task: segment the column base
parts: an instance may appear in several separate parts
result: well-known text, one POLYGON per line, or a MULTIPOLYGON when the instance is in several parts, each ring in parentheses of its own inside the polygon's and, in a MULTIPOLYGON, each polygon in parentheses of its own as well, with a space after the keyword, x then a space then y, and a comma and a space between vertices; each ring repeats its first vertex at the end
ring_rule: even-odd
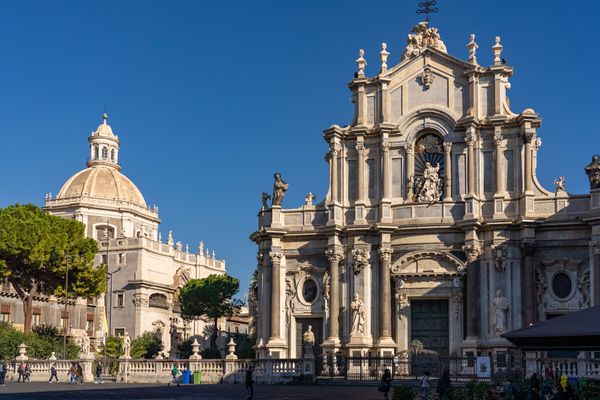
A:
POLYGON ((287 342, 285 339, 277 337, 271 337, 269 341, 266 346, 268 353, 271 358, 287 358, 287 351, 288 347, 287 342))
POLYGON ((504 195, 502 194, 496 194, 494 197, 494 210, 493 219, 506 219, 507 217, 505 213, 504 195))
POLYGON ((384 338, 379 338, 376 344, 378 355, 381 357, 392 357, 396 351, 396 345, 391 337, 382 337, 384 338))

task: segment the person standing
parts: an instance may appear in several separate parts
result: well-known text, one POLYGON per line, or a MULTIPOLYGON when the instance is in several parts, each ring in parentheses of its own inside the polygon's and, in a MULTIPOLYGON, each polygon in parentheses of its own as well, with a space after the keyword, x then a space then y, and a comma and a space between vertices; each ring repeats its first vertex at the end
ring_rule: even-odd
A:
POLYGON ((83 370, 81 364, 78 362, 77 361, 76 368, 76 373, 77 377, 76 378, 76 384, 78 380, 80 384, 83 384, 83 370))
POLYGON ((540 384, 539 380, 538 375, 535 371, 530 378, 529 385, 528 400, 536 400, 539 398, 540 384))
POLYGON ((97 363, 96 368, 95 375, 96 373, 96 379, 94 383, 103 383, 102 375, 103 371, 102 366, 100 363, 97 363))
POLYGON ((18 377, 17 383, 18 382, 23 382, 24 384, 24 375, 25 367, 24 363, 20 363, 17 369, 18 377))
POLYGON ((441 400, 446 400, 450 399, 452 389, 449 371, 445 369, 442 376, 439 380, 436 389, 437 394, 438 392, 438 398, 441 400))
POLYGON ((390 369, 385 369, 384 373, 382 376, 380 384, 380 391, 384 393, 384 399, 388 399, 388 395, 391 388, 392 378, 390 369))
POLYGON ((429 400, 430 384, 430 376, 429 372, 426 371, 421 381, 421 398, 424 400, 429 400))
POLYGON ((0 365, 0 386, 5 386, 5 381, 6 375, 8 372, 8 364, 5 362, 7 361, 2 361, 2 363, 0 365))
POLYGON ((254 366, 253 365, 249 366, 249 367, 246 372, 245 379, 245 387, 249 396, 245 399, 248 400, 252 400, 253 398, 253 388, 254 384, 253 377, 252 375, 254 370, 254 366))
POLYGON ((179 370, 176 363, 173 363, 173 365, 171 369, 171 374, 173 379, 173 383, 174 383, 178 386, 180 385, 178 376, 179 374, 179 370))
POLYGON ((25 364, 24 371, 23 375, 24 375, 23 383, 24 382, 30 382, 31 376, 31 369, 29 364, 25 364))
POLYGON ((75 363, 72 363, 67 373, 69 380, 69 384, 75 383, 76 385, 76 368, 75 363))
POLYGON ((50 369, 50 374, 49 383, 52 383, 53 379, 53 378, 57 381, 55 382, 59 382, 59 380, 57 374, 56 364, 52 364, 51 368, 50 369))

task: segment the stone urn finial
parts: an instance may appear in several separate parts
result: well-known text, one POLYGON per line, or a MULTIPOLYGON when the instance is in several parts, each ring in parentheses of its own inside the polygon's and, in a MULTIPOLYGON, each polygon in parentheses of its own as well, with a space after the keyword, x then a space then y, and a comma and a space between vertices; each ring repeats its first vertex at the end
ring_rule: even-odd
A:
POLYGON ((197 340, 196 338, 195 338, 192 344, 192 355, 188 358, 195 360, 202 359, 202 357, 199 353, 200 349, 200 345, 197 340))
POLYGON ((57 360, 57 356, 56 358, 55 353, 56 352, 52 351, 50 356, 49 359, 50 360, 57 360))
POLYGON ((227 343, 228 353, 226 357, 224 357, 228 360, 234 360, 238 358, 236 354, 235 356, 236 345, 238 345, 234 342, 233 337, 231 337, 229 342, 227 343))
POLYGON ((26 357, 27 346, 25 343, 21 343, 18 347, 19 351, 19 355, 16 358, 17 361, 24 361, 28 359, 27 355, 26 357))

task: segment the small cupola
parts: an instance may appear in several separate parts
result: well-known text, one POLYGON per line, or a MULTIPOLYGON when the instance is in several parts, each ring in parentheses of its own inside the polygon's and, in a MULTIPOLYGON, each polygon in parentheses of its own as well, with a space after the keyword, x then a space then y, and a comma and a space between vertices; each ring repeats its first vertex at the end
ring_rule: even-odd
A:
POLYGON ((117 136, 113 132, 111 127, 107 123, 108 116, 105 112, 102 117, 103 121, 98 127, 88 138, 90 145, 90 155, 87 164, 88 168, 97 165, 101 165, 110 166, 120 170, 118 162, 119 146, 120 142, 117 136))

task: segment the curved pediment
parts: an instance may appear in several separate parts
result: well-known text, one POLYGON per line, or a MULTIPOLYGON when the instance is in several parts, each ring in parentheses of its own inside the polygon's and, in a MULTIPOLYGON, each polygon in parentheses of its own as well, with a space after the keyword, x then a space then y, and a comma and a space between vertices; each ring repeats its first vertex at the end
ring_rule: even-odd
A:
POLYGON ((426 276, 447 275, 449 276, 461 274, 465 269, 465 263, 450 253, 432 250, 419 250, 405 254, 391 266, 391 270, 392 274, 404 276, 426 276))

